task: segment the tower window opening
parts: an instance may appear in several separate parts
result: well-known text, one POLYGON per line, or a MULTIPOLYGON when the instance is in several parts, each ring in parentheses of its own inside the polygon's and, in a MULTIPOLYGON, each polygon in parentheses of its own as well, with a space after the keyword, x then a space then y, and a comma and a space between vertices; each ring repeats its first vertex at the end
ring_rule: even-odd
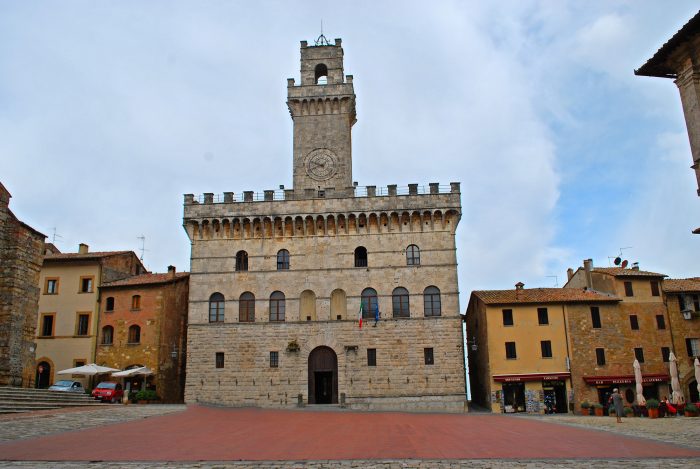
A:
POLYGON ((317 64, 315 68, 315 84, 322 85, 326 85, 328 82, 328 70, 326 64, 317 64))

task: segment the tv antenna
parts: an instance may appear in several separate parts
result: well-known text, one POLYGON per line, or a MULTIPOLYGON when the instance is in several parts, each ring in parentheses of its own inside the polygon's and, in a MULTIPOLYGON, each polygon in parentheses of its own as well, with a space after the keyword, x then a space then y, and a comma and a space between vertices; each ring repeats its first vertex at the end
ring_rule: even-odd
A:
POLYGON ((631 247, 620 247, 619 250, 620 251, 618 256, 613 257, 608 255, 609 265, 611 267, 613 266, 609 264, 611 263, 611 259, 614 259, 613 264, 618 267, 625 268, 626 268, 629 262, 628 261, 623 259, 623 250, 631 249, 633 247, 629 246, 631 247))
POLYGON ((145 235, 140 235, 142 236, 137 237, 137 239, 141 240, 141 246, 140 250, 141 252, 140 259, 143 263, 144 257, 144 252, 149 250, 145 249, 145 242, 146 238, 145 235))
POLYGON ((554 287, 557 288, 559 287, 558 282, 558 276, 554 275, 549 275, 545 277, 548 278, 553 278, 555 279, 555 283, 554 287))
POLYGON ((53 227, 52 244, 53 244, 55 245, 57 238, 59 239, 63 237, 57 233, 57 228, 55 227, 53 227))

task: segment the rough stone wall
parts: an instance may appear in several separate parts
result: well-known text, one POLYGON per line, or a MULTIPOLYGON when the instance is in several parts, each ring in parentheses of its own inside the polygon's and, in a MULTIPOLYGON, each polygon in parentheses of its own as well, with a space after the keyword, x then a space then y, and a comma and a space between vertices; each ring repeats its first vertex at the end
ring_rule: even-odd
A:
POLYGON ((459 334, 461 321, 458 317, 396 319, 382 320, 376 328, 368 324, 360 329, 356 321, 323 321, 292 323, 235 324, 190 324, 188 335, 188 368, 185 400, 189 403, 207 402, 238 406, 295 407, 300 393, 304 403, 308 402, 308 356, 313 349, 322 345, 332 348, 338 359, 338 393, 345 393, 347 405, 354 408, 431 409, 463 411, 465 402, 464 368, 459 334), (424 347, 434 348, 435 365, 424 364, 424 347), (377 367, 367 366, 367 348, 376 348, 377 367), (269 351, 279 351, 279 368, 270 368, 269 351), (225 368, 215 369, 215 352, 224 352, 225 368), (286 352, 287 346, 294 339, 300 346, 299 352, 286 352))
POLYGON ((488 409, 492 410, 491 387, 491 373, 489 356, 490 350, 488 346, 489 324, 485 305, 478 297, 472 296, 467 312, 466 323, 467 336, 469 340, 467 347, 468 354, 471 397, 472 402, 488 409), (477 343, 477 348, 476 352, 470 347, 471 343, 477 343))
POLYGON ((103 258, 101 264, 101 283, 111 282, 144 273, 145 269, 135 253, 130 252, 111 256, 103 258))
MULTIPOLYGON (((689 384, 695 380, 694 367, 694 357, 689 356, 686 345, 686 338, 693 338, 700 339, 700 318, 696 312, 690 320, 684 319, 680 309, 678 294, 667 294, 666 301, 668 312, 669 327, 673 334, 673 349, 676 356, 679 374, 679 380, 681 385, 681 389, 687 400, 689 397, 689 384)), ((692 300, 685 303, 692 307, 693 303, 692 300)), ((699 294, 697 293, 688 293, 691 294, 699 294)))
POLYGON ((120 369, 136 365, 149 367, 155 372, 151 379, 158 394, 164 402, 181 402, 183 397, 184 354, 182 348, 185 341, 188 289, 188 282, 186 278, 175 282, 159 284, 127 287, 101 287, 100 321, 96 354, 96 363, 120 369), (128 340, 129 327, 137 324, 140 328, 140 343, 130 344, 128 340), (104 344, 104 329, 107 325, 113 327, 113 344, 104 344), (135 310, 131 309, 133 295, 140 295, 140 308, 135 310), (105 311, 107 297, 114 298, 114 311, 105 311), (174 359, 170 354, 177 348, 178 356, 174 359))
POLYGON ((0 183, 0 385, 24 386, 28 387, 32 385, 34 380, 35 336, 36 318, 39 296, 39 275, 44 246, 45 236, 20 222, 9 209, 9 194, 0 183))

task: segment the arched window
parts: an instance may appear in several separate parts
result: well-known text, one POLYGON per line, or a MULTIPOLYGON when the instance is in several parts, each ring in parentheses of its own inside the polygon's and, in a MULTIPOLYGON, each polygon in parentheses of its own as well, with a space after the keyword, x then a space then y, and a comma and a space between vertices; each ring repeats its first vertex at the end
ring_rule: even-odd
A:
POLYGON ((354 254, 354 263, 355 267, 367 267, 368 263, 368 255, 367 250, 364 246, 360 246, 355 249, 354 254))
POLYGON ((377 293, 375 289, 371 288, 367 288, 362 291, 361 296, 362 315, 363 319, 368 318, 374 319, 375 315, 378 311, 378 304, 377 293))
POLYGON ((247 252, 242 250, 242 251, 237 252, 236 257, 236 261, 235 270, 238 271, 247 271, 248 269, 248 256, 247 252))
POLYGON ((437 287, 433 286, 428 286, 424 291, 424 316, 441 316, 441 306, 440 291, 437 287))
POLYGON ((406 255, 407 265, 420 265, 420 250, 417 245, 411 244, 406 249, 406 255))
POLYGON ((113 311, 115 302, 114 297, 107 297, 106 300, 105 311, 113 311))
POLYGON ((239 322, 255 322, 255 299, 254 295, 250 292, 244 292, 239 298, 239 322))
POLYGON ((136 325, 133 325, 129 327, 128 334, 128 343, 131 344, 136 344, 140 343, 140 326, 136 325))
POLYGON ((316 65, 315 70, 315 84, 319 84, 324 85, 328 83, 328 77, 327 79, 328 71, 327 66, 321 63, 316 65))
POLYGON ((402 287, 398 287, 393 290, 392 295, 392 303, 393 317, 410 317, 409 302, 409 293, 407 289, 402 287))
POLYGON ((290 266, 290 257, 289 252, 285 249, 283 249, 277 252, 277 270, 289 270, 290 266))
POLYGON ((131 308, 132 310, 136 310, 140 309, 140 302, 141 298, 140 295, 133 295, 132 298, 132 303, 131 308))
POLYGON ((109 326, 104 326, 102 329, 102 344, 105 345, 109 345, 113 344, 113 334, 114 330, 113 327, 108 325, 109 326))
POLYGON ((341 289, 336 289, 331 293, 330 304, 331 319, 335 319, 340 320, 347 315, 347 299, 345 291, 341 289))
POLYGON ((285 321, 285 296, 281 291, 276 291, 271 294, 270 299, 270 312, 269 321, 285 321))
POLYGON ((225 303, 225 299, 222 294, 217 292, 211 295, 209 301, 209 322, 224 322, 225 303))

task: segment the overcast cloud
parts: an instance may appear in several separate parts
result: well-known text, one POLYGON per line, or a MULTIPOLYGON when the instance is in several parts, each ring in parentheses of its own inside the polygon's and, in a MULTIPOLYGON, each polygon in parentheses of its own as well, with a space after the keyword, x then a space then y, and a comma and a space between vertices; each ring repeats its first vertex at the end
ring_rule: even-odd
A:
POLYGON ((343 38, 346 73, 354 75, 359 119, 353 130, 353 177, 361 186, 461 181, 463 212, 457 239, 462 310, 472 289, 509 288, 521 280, 529 287, 563 285, 566 268, 579 266, 585 257, 603 266, 625 246, 624 256, 646 268, 676 277, 700 275, 698 241, 690 232, 700 225, 700 203, 696 195, 689 146, 677 89, 671 80, 636 77, 632 73, 697 12, 697 2, 606 1, 396 2, 244 2, 222 1, 4 2, 0 2, 0 179, 12 194, 11 208, 25 222, 52 237, 55 227, 59 249, 70 253, 83 241, 93 250, 140 249, 139 235, 146 236, 145 263, 150 270, 163 271, 170 264, 189 269, 189 242, 181 226, 182 194, 269 189, 291 185, 292 123, 286 108, 286 77, 299 77, 299 41, 316 39, 323 19, 326 36, 343 38))

